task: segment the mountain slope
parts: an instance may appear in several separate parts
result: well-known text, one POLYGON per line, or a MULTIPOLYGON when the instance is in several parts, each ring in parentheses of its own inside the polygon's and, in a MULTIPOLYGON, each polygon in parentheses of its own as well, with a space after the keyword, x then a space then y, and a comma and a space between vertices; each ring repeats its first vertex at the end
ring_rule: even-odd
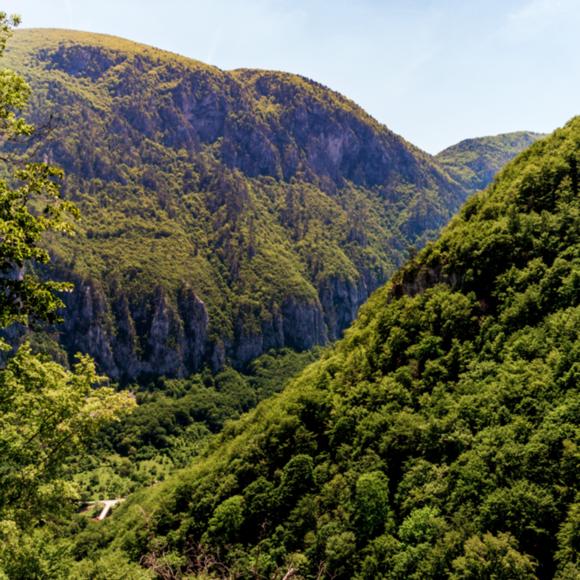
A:
POLYGON ((101 541, 111 547, 82 564, 84 571, 132 559, 161 574, 195 573, 211 577, 456 578, 572 578, 578 576, 577 499, 580 342, 580 209, 579 204, 580 116, 552 135, 535 144, 502 171, 492 186, 471 199, 434 244, 430 244, 367 303, 344 340, 318 362, 309 367, 283 393, 225 430, 213 452, 171 481, 128 500, 101 541))
POLYGON ((31 119, 44 130, 42 141, 33 147, 35 157, 60 164, 66 172, 65 195, 79 204, 83 217, 76 239, 50 242, 60 277, 73 280, 78 288, 68 300, 64 328, 55 331, 69 352, 83 351, 94 355, 102 371, 114 377, 129 380, 142 375, 185 375, 208 363, 219 369, 227 358, 239 366, 271 348, 305 349, 340 336, 369 294, 390 276, 410 247, 423 244, 451 217, 467 194, 431 158, 388 130, 347 99, 312 81, 286 73, 245 70, 226 72, 199 62, 109 36, 58 30, 21 30, 12 38, 6 64, 26 76, 32 87, 31 119))
POLYGON ((494 177, 506 163, 545 135, 538 133, 521 131, 491 136, 464 140, 438 153, 435 158, 449 173, 452 177, 471 193, 484 189, 490 184, 494 177))

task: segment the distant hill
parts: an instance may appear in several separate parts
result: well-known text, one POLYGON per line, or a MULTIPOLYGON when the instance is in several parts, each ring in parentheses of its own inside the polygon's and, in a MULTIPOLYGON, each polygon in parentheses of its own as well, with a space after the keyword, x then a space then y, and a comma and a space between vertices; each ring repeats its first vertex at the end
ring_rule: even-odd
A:
POLYGON ((449 173, 456 180, 468 191, 472 193, 487 187, 501 168, 514 157, 545 135, 540 133, 522 131, 490 136, 464 140, 438 153, 435 158, 449 173))
MULTIPOLYGON (((307 368, 284 392, 226 428, 213 450, 165 483, 133 497, 119 511, 102 539, 106 551, 91 555, 83 565, 97 578, 105 567, 131 561, 158 571, 169 565, 173 576, 297 578, 578 578, 577 434, 579 425, 580 313, 580 116, 509 163, 487 190, 474 195, 439 237, 400 270, 386 286, 371 298, 346 336, 319 361, 307 368)), ((80 550, 94 537, 91 529, 79 538, 80 550)))
POLYGON ((86 351, 95 357, 101 370, 114 378, 132 380, 140 376, 185 375, 207 364, 220 369, 227 360, 240 367, 267 350, 287 346, 300 350, 338 338, 353 320, 359 307, 401 264, 409 249, 433 238, 471 192, 448 175, 438 162, 374 120, 351 101, 317 83, 292 74, 250 70, 224 71, 177 55, 109 36, 61 30, 20 30, 12 38, 6 64, 26 76, 32 87, 31 118, 43 131, 33 156, 61 165, 66 172, 65 195, 79 204, 83 217, 76 238, 50 241, 58 276, 76 283, 76 291, 68 297, 64 326, 54 331, 68 352, 86 351))

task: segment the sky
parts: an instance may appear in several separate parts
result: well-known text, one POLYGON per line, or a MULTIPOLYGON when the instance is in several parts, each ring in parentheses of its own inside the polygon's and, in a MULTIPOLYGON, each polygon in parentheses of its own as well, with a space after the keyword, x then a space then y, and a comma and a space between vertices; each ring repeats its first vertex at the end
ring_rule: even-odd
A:
POLYGON ((580 0, 2 0, 0 10, 21 15, 24 27, 58 27, 113 34, 189 56, 227 70, 242 67, 289 71, 314 79, 352 99, 381 122, 424 150, 434 153, 465 138, 519 130, 550 132, 580 112, 580 0))

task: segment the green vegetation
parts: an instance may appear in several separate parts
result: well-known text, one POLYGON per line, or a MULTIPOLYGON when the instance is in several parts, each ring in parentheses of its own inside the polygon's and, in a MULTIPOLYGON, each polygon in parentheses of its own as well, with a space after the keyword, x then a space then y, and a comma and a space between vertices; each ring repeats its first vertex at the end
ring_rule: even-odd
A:
POLYGON ((235 423, 229 423, 200 459, 166 482, 131 497, 102 532, 97 549, 79 534, 77 557, 87 556, 78 568, 96 578, 117 566, 142 566, 157 577, 194 576, 200 577, 409 578, 574 578, 578 576, 578 461, 580 285, 579 204, 580 118, 575 118, 564 128, 535 144, 507 167, 489 189, 473 197, 435 243, 429 244, 368 302, 344 340, 308 368, 281 393, 235 423))
MULTIPOLYGON (((59 546, 51 546, 52 528, 71 509, 72 501, 77 498, 77 489, 66 477, 67 464, 102 426, 117 419, 134 405, 129 393, 118 393, 102 384, 91 359, 82 356, 71 371, 45 357, 33 354, 28 344, 24 343, 7 357, 0 371, 0 578, 34 578, 62 576, 66 565, 59 546)), ((69 230, 68 217, 76 215, 75 207, 61 199, 55 179, 61 173, 48 165, 28 163, 18 167, 8 164, 3 169, 0 186, 0 328, 4 330, 16 323, 23 325, 54 320, 61 302, 53 293, 68 287, 58 283, 42 281, 34 271, 34 265, 49 262, 48 252, 40 246, 42 234, 69 230)), ((33 128, 23 120, 22 113, 30 92, 22 78, 10 71, 0 71, 0 140, 3 144, 32 134, 33 128)), ((0 12, 0 57, 17 20, 0 12)), ((3 339, 0 345, 5 354, 10 348, 3 339)))
MULTIPOLYGON (((316 83, 285 73, 243 70, 228 72, 112 37, 60 31, 28 31, 18 35, 8 61, 33 84, 29 122, 48 126, 49 139, 35 137, 21 113, 29 98, 29 87, 16 73, 0 72, 0 130, 4 151, 0 196, 0 328, 22 324, 30 340, 9 353, 0 372, 0 577, 13 578, 531 578, 578 577, 578 395, 580 310, 579 206, 580 118, 538 143, 507 167, 489 189, 473 197, 435 243, 430 243, 371 298, 342 342, 321 354, 308 348, 340 335, 369 293, 394 272, 409 250, 431 239, 468 194, 534 136, 515 135, 459 144, 439 156, 451 177, 432 159, 387 130, 351 102, 316 83), (78 501, 130 495, 109 522, 94 522, 95 508, 77 514, 78 501), (140 376, 131 393, 111 387, 85 355, 73 366, 62 348, 94 352, 99 366, 127 383, 140 376), (28 163, 29 158, 56 161, 66 169, 66 179, 50 165, 28 163), (63 327, 54 325, 64 301, 70 308, 63 327)), ((16 22, 0 14, 0 53, 16 22)))
POLYGON ((511 133, 465 140, 442 151, 435 156, 436 160, 447 170, 452 177, 471 193, 485 189, 492 181, 494 177, 508 161, 526 149, 537 140, 545 136, 544 134, 520 131, 511 133))
POLYGON ((89 501, 126 496, 138 489, 164 480, 178 468, 188 466, 195 456, 212 444, 212 436, 220 432, 226 423, 253 408, 261 401, 281 391, 288 381, 319 356, 318 349, 300 353, 287 349, 279 352, 266 354, 252 361, 244 375, 230 367, 214 375, 208 370, 185 379, 162 379, 146 387, 136 388, 136 407, 128 417, 101 430, 87 455, 70 467, 83 499, 89 501))

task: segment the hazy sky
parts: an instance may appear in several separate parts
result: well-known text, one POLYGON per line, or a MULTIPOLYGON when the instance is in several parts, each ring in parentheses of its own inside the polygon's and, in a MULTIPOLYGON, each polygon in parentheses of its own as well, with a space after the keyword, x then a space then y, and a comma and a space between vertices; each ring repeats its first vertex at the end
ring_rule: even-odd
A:
POLYGON ((114 34, 176 52, 225 68, 252 67, 291 71, 315 79, 356 101, 377 119, 422 148, 433 153, 464 138, 523 129, 548 132, 580 112, 580 0, 2 0, 1 10, 22 15, 24 27, 61 27, 114 34))

